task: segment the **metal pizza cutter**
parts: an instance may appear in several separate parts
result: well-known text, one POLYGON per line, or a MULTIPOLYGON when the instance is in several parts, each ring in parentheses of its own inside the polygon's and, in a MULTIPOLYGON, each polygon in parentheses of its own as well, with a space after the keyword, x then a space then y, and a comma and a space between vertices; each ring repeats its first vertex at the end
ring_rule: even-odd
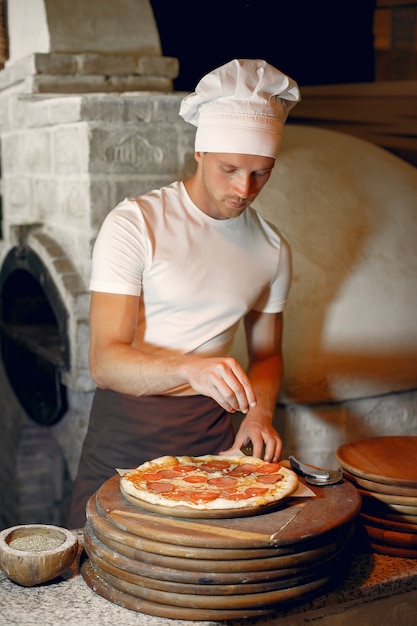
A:
POLYGON ((337 484, 343 480, 343 472, 341 466, 335 470, 319 469, 300 462, 294 456, 290 455, 289 459, 291 467, 295 472, 305 478, 307 483, 317 486, 325 486, 337 484))

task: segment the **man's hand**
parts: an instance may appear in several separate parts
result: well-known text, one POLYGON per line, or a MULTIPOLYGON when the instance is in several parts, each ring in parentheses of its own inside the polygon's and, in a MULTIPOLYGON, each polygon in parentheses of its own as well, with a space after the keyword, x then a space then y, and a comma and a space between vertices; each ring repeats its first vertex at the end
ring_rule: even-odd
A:
POLYGON ((185 358, 182 368, 190 385, 196 392, 214 399, 222 408, 231 413, 239 411, 245 414, 252 408, 256 407, 256 396, 249 378, 237 361, 233 357, 217 358, 203 358, 194 356, 185 358))
POLYGON ((253 450, 252 455, 258 458, 262 458, 266 461, 271 462, 278 462, 282 454, 282 440, 269 419, 260 419, 250 414, 244 418, 236 435, 234 443, 230 449, 219 453, 224 455, 252 444, 253 450))
POLYGON ((282 375, 282 366, 281 343, 283 321, 282 313, 270 314, 253 311, 245 317, 245 326, 248 348, 249 361, 248 375, 257 398, 256 407, 251 408, 241 423, 231 450, 241 449, 249 445, 253 445, 253 456, 264 459, 269 462, 278 462, 282 453, 282 440, 272 424, 277 399, 282 375))

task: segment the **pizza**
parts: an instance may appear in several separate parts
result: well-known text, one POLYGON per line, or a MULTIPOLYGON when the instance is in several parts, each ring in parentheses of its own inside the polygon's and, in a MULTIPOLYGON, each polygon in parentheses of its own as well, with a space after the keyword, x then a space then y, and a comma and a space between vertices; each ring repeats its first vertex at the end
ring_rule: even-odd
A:
POLYGON ((295 492, 298 486, 298 477, 293 471, 276 463, 270 463, 254 457, 240 456, 232 458, 212 455, 195 457, 187 456, 164 456, 144 463, 136 468, 124 473, 120 481, 121 492, 130 500, 129 496, 140 502, 167 507, 185 507, 200 511, 230 510, 256 508, 280 501, 295 492))

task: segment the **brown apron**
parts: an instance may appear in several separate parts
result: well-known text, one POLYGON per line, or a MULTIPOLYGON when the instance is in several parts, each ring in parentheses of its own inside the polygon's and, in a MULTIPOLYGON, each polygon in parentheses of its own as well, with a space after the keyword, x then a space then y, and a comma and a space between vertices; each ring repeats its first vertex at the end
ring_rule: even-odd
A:
POLYGON ((114 475, 116 468, 132 468, 154 458, 166 455, 186 455, 197 456, 207 454, 215 454, 232 446, 234 435, 229 414, 225 411, 212 399, 204 396, 147 396, 139 398, 124 395, 108 390, 97 389, 94 397, 87 434, 84 442, 77 476, 73 488, 71 505, 67 526, 71 528, 79 528, 85 525, 85 508, 88 500, 101 486, 107 479, 114 475))

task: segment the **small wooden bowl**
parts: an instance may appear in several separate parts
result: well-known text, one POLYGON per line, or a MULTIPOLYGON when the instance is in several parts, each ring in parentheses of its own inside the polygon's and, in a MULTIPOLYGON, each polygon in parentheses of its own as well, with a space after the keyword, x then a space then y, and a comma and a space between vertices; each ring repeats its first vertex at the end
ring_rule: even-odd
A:
POLYGON ((23 586, 33 586, 54 579, 71 566, 77 554, 78 548, 78 540, 75 534, 64 528, 56 526, 41 524, 31 524, 11 527, 0 532, 0 565, 9 579, 23 586))

